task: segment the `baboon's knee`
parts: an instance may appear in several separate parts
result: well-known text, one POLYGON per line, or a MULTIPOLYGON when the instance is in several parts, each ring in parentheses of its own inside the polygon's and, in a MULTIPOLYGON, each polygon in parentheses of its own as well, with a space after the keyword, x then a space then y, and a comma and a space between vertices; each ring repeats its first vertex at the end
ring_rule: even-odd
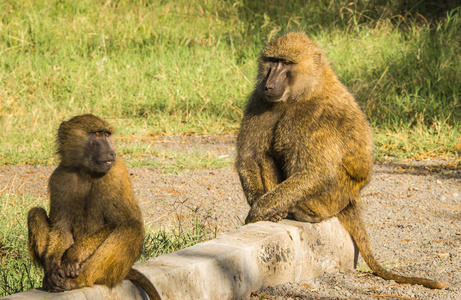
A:
POLYGON ((46 213, 45 209, 39 207, 35 207, 30 209, 28 213, 28 224, 29 246, 29 252, 33 261, 43 265, 44 253, 47 247, 48 237, 50 229, 49 220, 46 213))
POLYGON ((28 224, 34 223, 32 224, 34 224, 38 222, 43 222, 45 219, 48 224, 48 219, 47 214, 44 208, 40 207, 34 207, 30 209, 28 213, 28 224))

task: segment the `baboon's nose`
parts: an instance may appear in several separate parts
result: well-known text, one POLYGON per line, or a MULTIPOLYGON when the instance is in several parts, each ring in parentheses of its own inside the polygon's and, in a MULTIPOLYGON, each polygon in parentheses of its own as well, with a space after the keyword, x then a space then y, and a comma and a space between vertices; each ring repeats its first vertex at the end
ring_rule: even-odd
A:
POLYGON ((110 151, 108 154, 108 159, 111 161, 115 161, 116 157, 116 152, 114 151, 110 151))

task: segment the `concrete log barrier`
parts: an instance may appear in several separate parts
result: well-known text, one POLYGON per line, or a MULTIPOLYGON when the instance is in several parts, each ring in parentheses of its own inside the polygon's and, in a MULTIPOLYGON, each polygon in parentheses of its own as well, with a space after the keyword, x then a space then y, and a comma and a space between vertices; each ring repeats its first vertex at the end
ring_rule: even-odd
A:
MULTIPOLYGON (((288 282, 297 282, 314 278, 324 273, 355 268, 358 253, 351 238, 335 217, 324 222, 315 224, 284 220, 279 223, 263 222, 247 225, 237 230, 220 236, 212 240, 168 254, 157 257, 134 266, 150 279, 158 290, 163 299, 248 299, 251 293, 265 287, 288 282)), ((147 299, 145 293, 136 288, 131 282, 125 280, 122 284, 112 289, 104 286, 97 286, 60 293, 49 293, 39 289, 35 289, 5 297, 0 299, 67 299, 71 300, 90 299, 147 299)))

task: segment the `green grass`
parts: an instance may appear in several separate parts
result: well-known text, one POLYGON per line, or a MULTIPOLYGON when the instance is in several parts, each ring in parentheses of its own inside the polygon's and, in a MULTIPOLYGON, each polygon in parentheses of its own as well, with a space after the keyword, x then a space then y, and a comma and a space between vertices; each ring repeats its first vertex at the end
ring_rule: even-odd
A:
POLYGON ((175 150, 162 150, 148 142, 145 142, 141 140, 137 141, 134 145, 131 139, 120 141, 117 151, 124 153, 125 160, 130 167, 153 166, 159 169, 164 173, 175 174, 187 169, 220 168, 230 168, 232 165, 232 157, 221 157, 206 153, 202 153, 197 150, 190 152, 186 152, 175 150))
POLYGON ((146 236, 144 244, 143 254, 139 260, 142 261, 165 254, 173 252, 184 248, 192 246, 200 242, 202 242, 214 237, 210 232, 205 232, 203 228, 196 222, 194 227, 188 228, 183 228, 179 226, 179 230, 170 230, 164 229, 150 230, 146 236))
MULTIPOLYGON (((0 220, 0 297, 27 290, 37 287, 41 287, 43 275, 43 271, 38 267, 33 264, 27 251, 27 224, 26 220, 27 216, 26 212, 33 206, 39 206, 46 207, 47 200, 26 196, 11 195, 5 194, 0 196, 0 211, 2 211, 2 217, 0 220)), ((202 229, 196 222, 195 226, 188 227, 178 226, 180 230, 162 229, 147 227, 147 232, 145 240, 143 254, 139 261, 144 261, 150 258, 169 253, 195 244, 206 240, 213 236, 212 231, 202 229)))
POLYGON ((161 159, 153 158, 150 156, 136 157, 127 159, 127 163, 132 167, 149 166, 153 166, 161 169, 163 173, 172 174, 177 174, 184 170, 210 168, 230 168, 232 165, 230 158, 224 159, 211 155, 204 155, 200 152, 188 153, 186 154, 174 151, 167 151, 159 153, 167 159, 161 159))
MULTIPOLYGON (((237 132, 244 104, 252 88, 256 70, 256 59, 264 43, 271 38, 288 31, 304 30, 322 47, 340 77, 356 96, 375 129, 377 148, 390 142, 385 133, 390 131, 413 143, 412 150, 403 154, 378 150, 377 155, 416 156, 428 146, 440 155, 457 156, 460 142, 461 97, 461 59, 461 13, 455 1, 446 1, 440 6, 419 2, 412 6, 395 1, 289 1, 220 1, 216 0, 172 1, 59 1, 45 0, 13 1, 7 0, 0 3, 0 127, 0 164, 52 164, 53 139, 60 122, 74 115, 91 112, 113 122, 121 136, 146 136, 154 134, 210 134, 233 133, 237 132), (419 135, 413 133, 421 129, 429 137, 424 147, 420 145, 419 135), (433 125, 442 126, 438 133, 444 135, 443 139, 434 138, 433 125)), ((127 152, 143 150, 133 145, 127 152)), ((136 160, 135 165, 144 163, 136 160)))
POLYGON ((0 211, 2 211, 2 216, 0 219, 0 283, 0 297, 30 289, 41 285, 42 275, 42 271, 31 263, 27 249, 27 230, 26 213, 28 208, 38 205, 42 205, 45 199, 40 199, 27 196, 22 196, 4 194, 0 196, 0 211))
POLYGON ((459 126, 451 126, 446 123, 434 121, 432 125, 428 127, 421 122, 423 121, 419 121, 413 126, 404 123, 382 130, 375 130, 375 155, 378 161, 392 161, 406 159, 416 159, 418 160, 431 159, 438 157, 446 158, 451 160, 457 157, 453 162, 459 165, 461 149, 461 138, 459 126))

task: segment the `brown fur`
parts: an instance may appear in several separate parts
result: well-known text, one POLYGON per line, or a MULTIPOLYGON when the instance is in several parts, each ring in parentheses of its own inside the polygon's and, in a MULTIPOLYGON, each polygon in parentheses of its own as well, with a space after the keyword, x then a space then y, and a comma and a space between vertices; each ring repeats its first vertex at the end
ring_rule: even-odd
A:
POLYGON ((110 136, 113 130, 106 122, 92 115, 81 115, 61 124, 57 137, 58 151, 61 161, 49 179, 50 208, 49 219, 44 208, 37 207, 30 209, 28 216, 29 240, 29 251, 34 261, 42 266, 45 271, 43 285, 45 289, 56 292, 101 284, 113 287, 127 278, 140 285, 148 294, 151 299, 160 299, 158 292, 145 276, 132 268, 141 253, 144 236, 144 229, 140 209, 133 193, 125 164, 121 157, 116 157, 108 172, 95 171, 91 164, 86 162, 91 151, 85 150, 95 132, 107 133, 104 152, 112 151, 112 140, 110 136))
POLYGON ((250 98, 245 111, 237 141, 237 156, 236 167, 239 174, 244 192, 251 207, 246 223, 264 220, 277 221, 287 217, 306 222, 319 222, 336 216, 354 239, 362 255, 367 263, 378 276, 401 283, 420 284, 430 288, 444 288, 445 284, 422 278, 404 277, 387 271, 378 264, 372 253, 360 213, 359 192, 369 180, 372 166, 372 146, 371 129, 364 115, 353 97, 341 83, 318 48, 303 33, 290 33, 269 43, 262 52, 256 88, 250 98), (268 80, 281 82, 284 93, 279 98, 280 92, 273 92, 273 97, 268 89, 268 80), (278 61, 282 61, 287 72, 283 74, 283 69, 276 69, 278 61), (274 72, 279 72, 283 78, 279 80, 273 78, 274 72))

